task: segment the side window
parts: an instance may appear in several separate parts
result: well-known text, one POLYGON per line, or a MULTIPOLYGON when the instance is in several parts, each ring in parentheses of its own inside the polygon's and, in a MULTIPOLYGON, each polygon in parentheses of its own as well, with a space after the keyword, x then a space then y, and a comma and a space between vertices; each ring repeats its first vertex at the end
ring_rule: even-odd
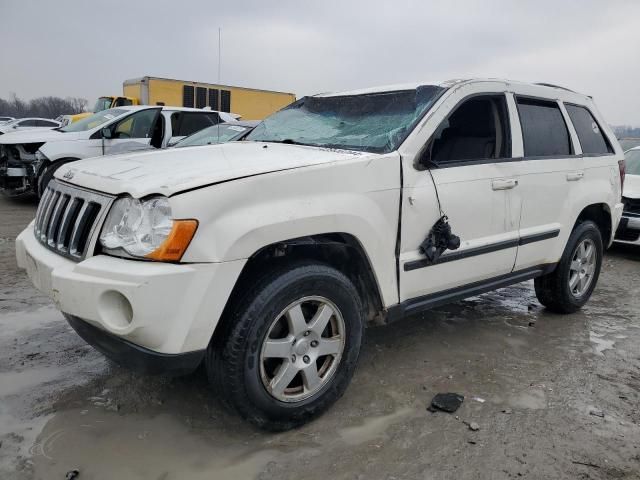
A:
MULTIPOLYGON (((192 113, 188 112, 183 114, 177 130, 173 129, 173 136, 187 136, 212 125, 219 123, 217 114, 210 114, 192 113)), ((173 125, 173 116, 172 118, 172 127, 173 125)))
POLYGON ((203 108, 206 106, 207 100, 207 89, 204 87, 197 87, 196 90, 196 108, 203 108))
POLYGON ((547 157, 572 155, 572 148, 569 133, 562 113, 557 103, 553 101, 523 98, 517 98, 517 103, 523 137, 525 157, 547 157))
POLYGON ((34 119, 29 119, 31 120, 26 120, 19 122, 18 126, 21 127, 34 127, 39 126, 38 123, 38 121, 34 119))
POLYGON ((114 132, 114 138, 122 139, 135 138, 150 138, 152 135, 152 130, 154 126, 154 121, 158 112, 158 109, 147 109, 133 114, 117 123, 114 132))
POLYGON ((114 103, 114 107, 127 106, 133 105, 132 104, 132 100, 122 97, 118 97, 114 103))
POLYGON ((219 110, 219 90, 217 89, 209 89, 208 94, 209 92, 209 106, 214 110, 219 110))
POLYGON ((431 152, 430 156, 431 160, 437 163, 441 163, 476 160, 509 158, 511 154, 511 141, 506 102, 504 95, 484 95, 470 98, 457 107, 437 129, 430 144, 431 152))
POLYGON ((39 127, 57 127, 58 125, 59 124, 50 121, 44 120, 38 120, 37 122, 39 127))
POLYGON ((231 98, 231 92, 227 90, 221 90, 220 111, 225 112, 230 112, 231 98))
POLYGON ((186 107, 193 107, 194 105, 194 87, 192 86, 187 85, 183 85, 183 106, 186 107))
POLYGON ((584 154, 604 154, 613 153, 613 150, 592 114, 587 108, 575 105, 565 104, 569 116, 576 130, 577 135, 584 154))

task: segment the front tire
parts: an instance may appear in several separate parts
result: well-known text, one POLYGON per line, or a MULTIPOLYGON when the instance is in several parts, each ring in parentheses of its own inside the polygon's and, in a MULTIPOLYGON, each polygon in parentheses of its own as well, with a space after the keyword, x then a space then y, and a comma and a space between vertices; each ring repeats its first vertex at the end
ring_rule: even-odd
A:
POLYGON ((206 365, 211 382, 218 386, 224 398, 242 417, 261 428, 278 431, 294 428, 318 416, 342 396, 354 372, 361 345, 365 318, 361 300, 355 287, 345 275, 331 267, 321 264, 303 264, 276 271, 262 278, 249 293, 238 299, 211 342, 206 357, 206 365))
POLYGON ((50 182, 54 177, 55 171, 63 165, 72 161, 76 161, 76 159, 68 159, 64 160, 58 160, 53 163, 48 163, 41 169, 39 174, 37 178, 36 189, 36 193, 39 199, 41 198, 50 182))
POLYGON ((591 221, 586 221, 577 225, 570 236, 561 259, 556 268, 552 273, 536 278, 534 282, 536 295, 541 304, 553 312, 566 314, 578 311, 590 298, 597 283, 601 268, 603 256, 603 243, 600 231, 595 223, 591 221))

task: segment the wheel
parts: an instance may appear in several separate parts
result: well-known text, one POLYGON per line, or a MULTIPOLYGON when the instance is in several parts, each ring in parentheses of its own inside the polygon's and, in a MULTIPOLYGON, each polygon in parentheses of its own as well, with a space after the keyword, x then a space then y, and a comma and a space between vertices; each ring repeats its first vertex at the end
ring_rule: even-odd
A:
POLYGON ((572 313, 580 309, 589 299, 596 285, 600 273, 603 255, 603 245, 602 238, 599 228, 591 220, 578 224, 570 236, 561 259, 556 268, 553 272, 535 279, 534 283, 536 295, 540 303, 552 311, 560 313, 572 313))
POLYGON ((304 264, 278 271, 261 279, 249 293, 235 302, 236 306, 229 318, 224 318, 221 331, 216 333, 208 349, 205 361, 210 381, 218 387, 227 403, 246 419, 256 425, 267 430, 280 431, 296 427, 316 417, 342 396, 354 372, 363 336, 364 312, 357 290, 348 278, 339 271, 323 264, 304 264))

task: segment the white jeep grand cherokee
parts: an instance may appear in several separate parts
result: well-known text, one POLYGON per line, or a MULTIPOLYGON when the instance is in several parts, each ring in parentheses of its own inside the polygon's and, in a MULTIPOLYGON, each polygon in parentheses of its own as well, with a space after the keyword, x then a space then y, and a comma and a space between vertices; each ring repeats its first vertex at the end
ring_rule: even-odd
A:
POLYGON ((367 320, 389 321, 442 304, 533 278, 539 301, 552 311, 570 314, 586 303, 596 286, 605 247, 611 243, 622 212, 623 152, 589 97, 562 88, 495 80, 468 80, 429 85, 415 84, 306 97, 263 121, 243 142, 85 160, 61 167, 45 193, 33 223, 17 239, 17 260, 40 290, 51 296, 76 332, 108 357, 141 370, 187 372, 204 362, 211 380, 244 418, 262 427, 276 430, 294 427, 321 413, 343 394, 355 369, 367 320))

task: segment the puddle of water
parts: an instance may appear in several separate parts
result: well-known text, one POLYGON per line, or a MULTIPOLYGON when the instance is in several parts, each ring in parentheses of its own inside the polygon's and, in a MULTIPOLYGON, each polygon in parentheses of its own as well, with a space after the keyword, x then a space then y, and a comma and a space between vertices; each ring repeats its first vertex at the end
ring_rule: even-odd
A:
POLYGON ((36 439, 46 424, 53 415, 45 415, 27 419, 19 418, 10 414, 6 406, 0 404, 0 438, 2 438, 2 450, 0 450, 0 476, 6 468, 6 472, 11 471, 15 461, 18 457, 26 458, 30 456, 31 452, 30 447, 35 443, 36 439))
POLYGON ((0 315, 0 328, 2 328, 2 337, 7 338, 11 336, 16 336, 20 333, 26 330, 30 330, 47 327, 58 322, 66 323, 65 319, 59 311, 51 306, 42 307, 30 312, 16 312, 4 313, 0 315))
POLYGON ((83 479, 136 479, 159 478, 163 479, 186 478, 197 480, 218 480, 254 478, 269 464, 284 453, 274 448, 252 448, 240 441, 235 441, 226 435, 213 439, 205 437, 205 433, 191 428, 172 415, 145 416, 140 414, 129 414, 125 416, 95 408, 87 410, 74 409, 58 413, 47 423, 32 450, 35 478, 63 478, 66 471, 75 468, 79 470, 83 479))
POLYGON ((392 424, 413 411, 410 407, 405 407, 395 412, 387 415, 369 418, 365 419, 364 424, 357 426, 344 428, 339 431, 340 436, 344 442, 350 445, 355 445, 370 441, 384 434, 392 424))
POLYGON ((44 367, 42 368, 31 368, 19 371, 0 372, 0 398, 7 396, 15 395, 28 389, 58 380, 65 375, 65 369, 54 367, 44 367))

